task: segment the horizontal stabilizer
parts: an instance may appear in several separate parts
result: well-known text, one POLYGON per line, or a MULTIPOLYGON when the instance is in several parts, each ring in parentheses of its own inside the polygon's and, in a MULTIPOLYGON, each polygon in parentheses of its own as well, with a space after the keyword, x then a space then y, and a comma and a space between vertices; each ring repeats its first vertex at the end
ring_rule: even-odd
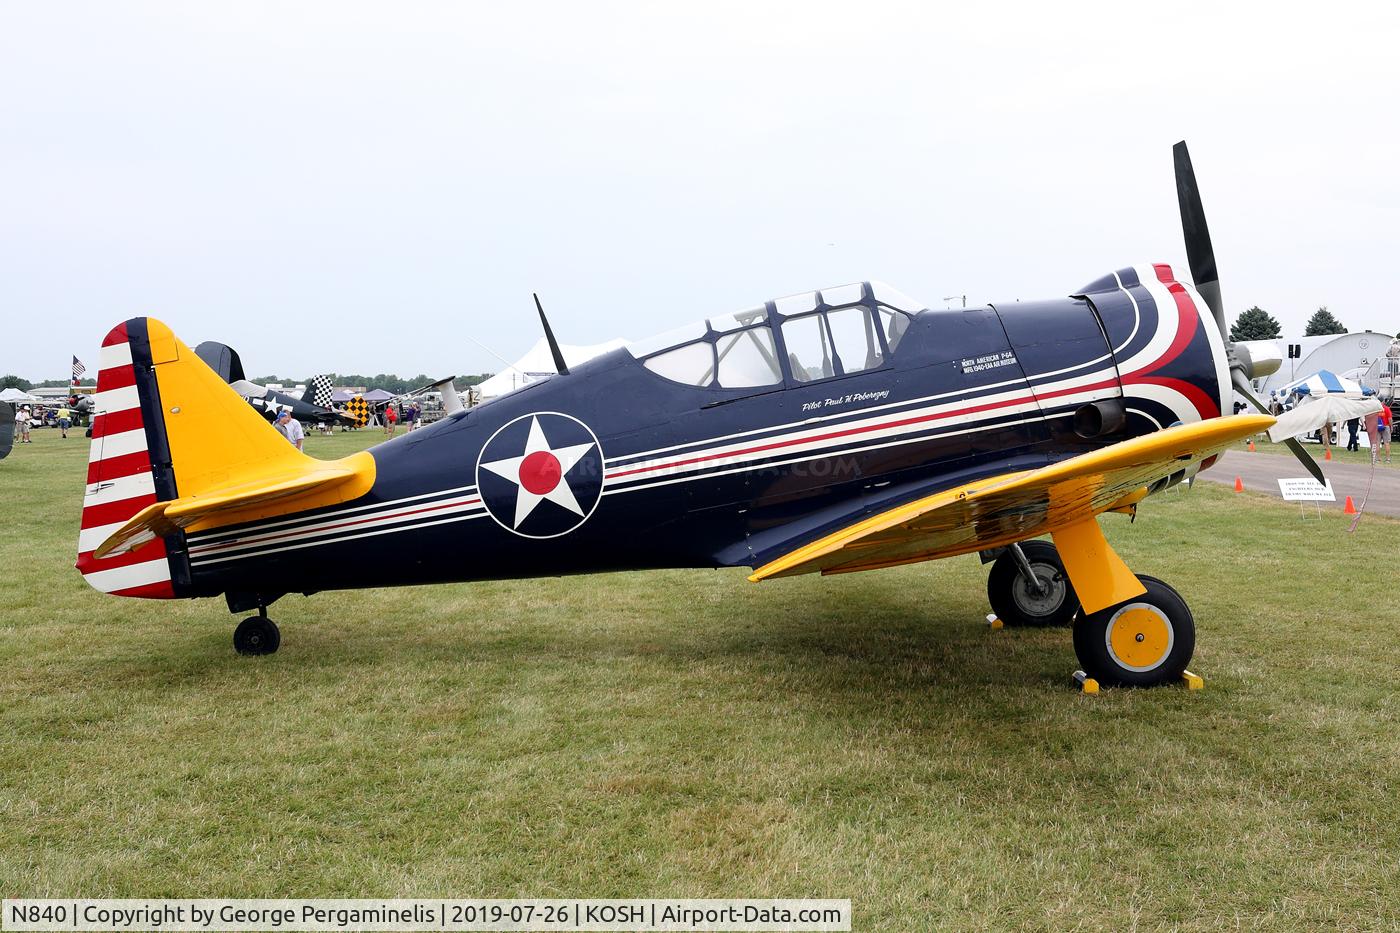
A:
POLYGON ((353 480, 373 477, 373 464, 368 454, 332 463, 309 462, 301 470, 265 476, 255 481, 210 488, 197 495, 153 503, 140 511, 106 539, 93 553, 99 559, 135 550, 145 543, 219 514, 243 510, 275 501, 290 510, 295 509, 295 498, 322 493, 353 480))

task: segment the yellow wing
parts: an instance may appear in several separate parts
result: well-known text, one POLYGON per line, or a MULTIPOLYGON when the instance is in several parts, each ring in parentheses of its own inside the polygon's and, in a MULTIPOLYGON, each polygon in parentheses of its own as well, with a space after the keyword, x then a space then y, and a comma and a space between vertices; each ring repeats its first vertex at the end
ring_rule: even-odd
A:
POLYGON ((963 554, 1001 546, 1079 525, 1104 511, 1126 508, 1145 497, 1154 483, 1217 454, 1239 439, 1268 430, 1276 419, 1261 415, 1238 415, 1174 427, 1122 442, 1036 470, 999 475, 911 502, 864 519, 792 551, 756 569, 749 579, 756 581, 813 572, 836 573, 875 569, 963 554))

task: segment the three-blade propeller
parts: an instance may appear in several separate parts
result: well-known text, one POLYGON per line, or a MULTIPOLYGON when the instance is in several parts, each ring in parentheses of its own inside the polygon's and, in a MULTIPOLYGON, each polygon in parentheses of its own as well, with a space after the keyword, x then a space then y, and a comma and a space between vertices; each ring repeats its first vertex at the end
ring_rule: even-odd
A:
MULTIPOLYGON (((1242 356, 1231 339, 1222 301, 1218 270, 1198 187, 1186 143, 1182 141, 1173 146, 1173 152, 1178 200, 1189 267, 1196 288, 1213 313, 1227 352, 1231 381, 1234 389, 1259 411, 1268 415, 1268 409, 1254 392, 1249 380, 1254 376, 1252 363, 1247 356, 1242 356)), ((1296 438, 1290 438, 1284 443, 1316 480, 1326 483, 1321 469, 1296 438)))

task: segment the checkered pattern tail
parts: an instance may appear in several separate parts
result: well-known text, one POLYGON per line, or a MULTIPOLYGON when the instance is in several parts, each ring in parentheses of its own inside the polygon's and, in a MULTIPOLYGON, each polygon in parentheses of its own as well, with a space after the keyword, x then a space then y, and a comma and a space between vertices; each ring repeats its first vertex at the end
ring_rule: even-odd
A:
POLYGON ((328 374, 313 376, 309 385, 309 393, 311 403, 317 406, 328 409, 333 405, 332 376, 328 374))

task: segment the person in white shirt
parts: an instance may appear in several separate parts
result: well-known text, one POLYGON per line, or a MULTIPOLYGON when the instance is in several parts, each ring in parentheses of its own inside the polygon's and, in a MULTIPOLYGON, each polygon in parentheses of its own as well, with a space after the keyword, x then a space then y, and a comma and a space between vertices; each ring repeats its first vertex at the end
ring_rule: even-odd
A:
POLYGON ((19 443, 33 443, 30 434, 30 424, 32 417, 29 406, 23 406, 16 412, 15 421, 19 437, 19 443))
POLYGON ((278 414, 275 424, 278 430, 300 451, 304 450, 304 431, 300 422, 291 417, 290 411, 284 410, 278 414))

